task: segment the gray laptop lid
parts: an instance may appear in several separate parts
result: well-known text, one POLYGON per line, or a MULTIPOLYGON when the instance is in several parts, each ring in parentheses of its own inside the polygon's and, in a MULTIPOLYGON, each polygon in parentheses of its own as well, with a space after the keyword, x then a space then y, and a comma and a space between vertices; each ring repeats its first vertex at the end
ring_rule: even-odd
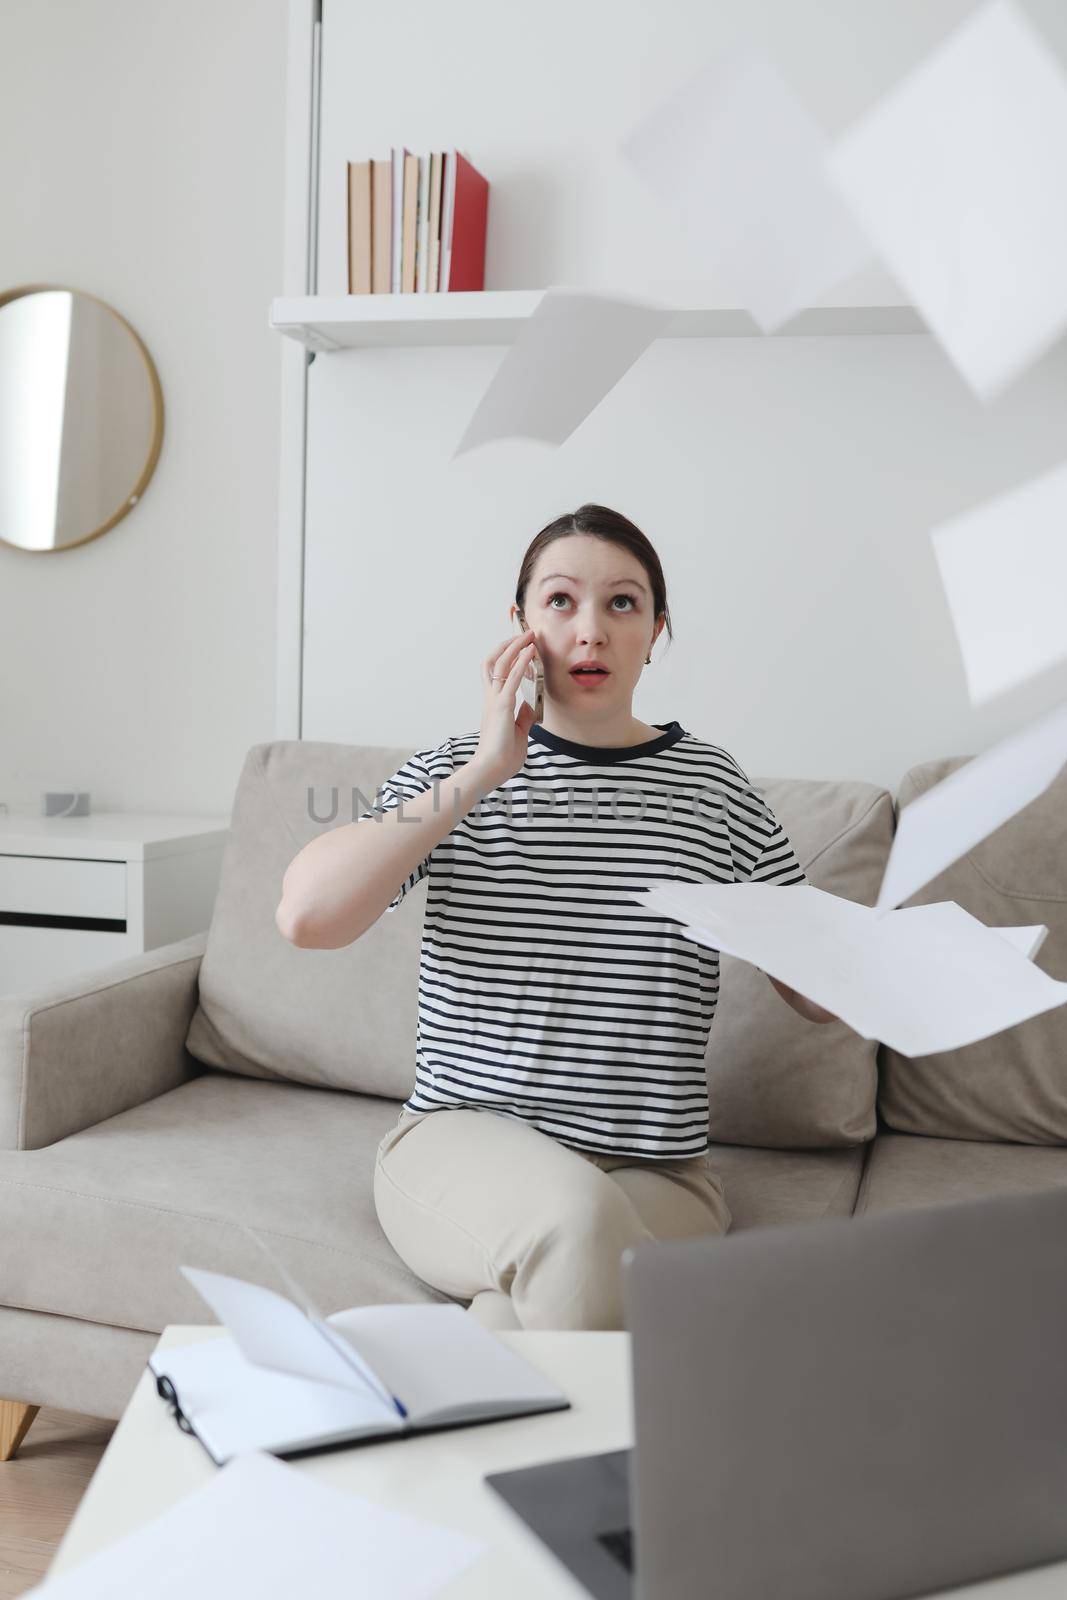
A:
POLYGON ((633 1349, 635 1432, 633 1504, 639 1594, 649 1600, 687 1600, 705 1592, 720 1600, 896 1600, 1067 1556, 1067 1192, 1056 1191, 854 1219, 759 1230, 717 1239, 643 1245, 627 1257, 626 1294, 633 1349))

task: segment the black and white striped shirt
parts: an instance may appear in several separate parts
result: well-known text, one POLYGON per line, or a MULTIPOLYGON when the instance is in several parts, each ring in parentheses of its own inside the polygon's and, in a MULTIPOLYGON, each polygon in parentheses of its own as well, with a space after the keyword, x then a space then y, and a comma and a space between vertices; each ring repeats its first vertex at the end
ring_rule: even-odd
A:
MULTIPOLYGON (((387 910, 395 910, 413 885, 429 873, 420 966, 415 1088, 406 1105, 417 1113, 459 1107, 492 1111, 522 1120, 567 1145, 667 1159, 700 1154, 708 1145, 708 1105, 704 1055, 718 997, 719 954, 684 936, 676 920, 647 913, 629 894, 657 880, 703 883, 758 882, 801 884, 807 881, 784 831, 731 755, 670 722, 654 740, 618 749, 575 744, 534 725, 522 769, 466 813, 409 876, 387 910)), ((476 754, 477 732, 414 753, 382 787, 368 818, 445 781, 476 754)))

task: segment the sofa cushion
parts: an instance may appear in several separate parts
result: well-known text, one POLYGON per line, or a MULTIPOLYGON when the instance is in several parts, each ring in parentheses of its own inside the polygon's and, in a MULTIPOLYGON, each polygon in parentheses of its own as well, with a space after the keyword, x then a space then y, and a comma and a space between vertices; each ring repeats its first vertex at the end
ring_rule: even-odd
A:
POLYGON ((402 1099, 412 1092, 416 1044, 418 967, 427 884, 423 879, 409 894, 400 914, 383 916, 354 944, 335 950, 297 949, 280 934, 274 920, 286 868, 301 848, 324 831, 351 822, 371 806, 378 789, 409 755, 407 751, 307 741, 279 741, 250 749, 238 784, 217 897, 199 978, 199 1001, 185 1042, 191 1055, 205 1065, 255 1077, 294 1081, 402 1099))
POLYGON ((859 1189, 867 1146, 841 1150, 804 1151, 746 1148, 739 1145, 710 1145, 712 1165, 720 1175, 731 1216, 731 1233, 753 1227, 850 1216, 859 1189))
POLYGON ((128 1328, 159 1332, 167 1323, 210 1323, 215 1318, 177 1269, 182 1263, 225 1272, 284 1289, 243 1225, 253 1226, 325 1313, 359 1304, 443 1299, 409 1271, 382 1234, 374 1212, 371 1176, 376 1145, 401 1111, 396 1102, 207 1072, 172 1091, 43 1149, 0 1153, 0 1304, 128 1328))
POLYGON ((998 1194, 1032 1192, 1067 1185, 1067 1150, 1060 1148, 1037 1149, 1030 1145, 941 1139, 881 1132, 869 1149, 868 1158, 855 1208, 856 1214, 902 1208, 939 1205, 979 1199, 998 1194))
MULTIPOLYGON (((720 1143, 795 1149, 850 1147, 873 1138, 876 1121, 876 1043, 862 1039, 842 1023, 814 1024, 797 1015, 772 988, 766 975, 747 963, 722 954, 719 1003, 707 1046, 711 1138, 720 1143)), ((810 884, 863 905, 874 904, 892 842, 894 814, 890 792, 862 781, 756 780, 792 843, 810 884)))
MULTIPOLYGON (((957 1050, 910 1058, 888 1049, 882 1051, 879 1107, 885 1124, 898 1131, 948 1138, 1014 1141, 1035 1144, 1067 1144, 1067 1008, 1062 1006, 997 1035, 957 1050)), ((1067 979, 1067 769, 1048 790, 905 903, 910 905, 952 900, 987 925, 1048 925, 1049 932, 1035 963, 1055 979, 1067 979)), ((924 764, 906 774, 897 801, 902 808, 965 763, 964 757, 924 764)))

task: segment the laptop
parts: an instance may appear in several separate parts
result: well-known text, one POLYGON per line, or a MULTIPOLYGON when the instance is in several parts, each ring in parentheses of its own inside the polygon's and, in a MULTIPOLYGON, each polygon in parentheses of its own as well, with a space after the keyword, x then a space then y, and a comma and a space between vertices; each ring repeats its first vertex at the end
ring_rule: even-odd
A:
POLYGON ((643 1244, 624 1256, 627 1320, 631 1335, 635 1448, 491 1475, 487 1481, 598 1600, 769 1600, 900 1600, 1067 1557, 1067 1190, 742 1232, 721 1238, 643 1244))

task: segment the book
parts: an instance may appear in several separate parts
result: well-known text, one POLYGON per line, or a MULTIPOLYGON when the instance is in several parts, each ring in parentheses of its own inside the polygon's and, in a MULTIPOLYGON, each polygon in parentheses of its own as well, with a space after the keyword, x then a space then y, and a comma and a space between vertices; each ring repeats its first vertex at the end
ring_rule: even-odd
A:
POLYGON ((442 152, 434 152, 430 158, 429 237, 429 250, 427 291, 432 293, 439 292, 441 192, 444 157, 442 152))
POLYGON ((419 161, 416 155, 406 154, 404 160, 403 211, 401 261, 401 292, 410 293, 415 291, 417 206, 418 201, 419 161))
POLYGON ((401 293, 403 212, 404 206, 404 173, 407 149, 394 147, 391 154, 392 174, 392 221, 390 260, 390 293, 401 293))
POLYGON ((441 217, 440 228, 440 259, 439 286, 440 292, 447 292, 449 288, 449 267, 455 197, 456 161, 457 152, 451 151, 445 154, 442 184, 441 217))
POLYGON ((430 162, 428 156, 418 157, 419 167, 419 180, 417 206, 416 283, 416 292, 421 293, 426 291, 428 274, 428 262, 429 180, 430 162))
POLYGON ((371 161, 348 162, 348 293, 353 294, 370 293, 372 285, 371 266, 371 161))
POLYGON ((374 159, 372 163, 372 289, 374 293, 389 293, 391 284, 392 188, 391 161, 374 159))
POLYGON ((400 147, 393 147, 390 158, 348 163, 348 225, 349 293, 397 293, 483 290, 489 183, 458 150, 419 157, 400 147))
POLYGON ((484 287, 488 197, 489 183, 461 153, 455 151, 451 184, 452 196, 442 257, 442 287, 450 292, 465 291, 481 291, 484 287))
POLYGON ((177 1424, 197 1438, 218 1466, 244 1451, 257 1449, 282 1456, 569 1408, 568 1398, 534 1367, 455 1304, 364 1305, 323 1318, 287 1274, 283 1275, 307 1308, 273 1290, 220 1274, 185 1267, 181 1270, 228 1329, 224 1336, 152 1353, 148 1362, 161 1397, 172 1406, 177 1424))

